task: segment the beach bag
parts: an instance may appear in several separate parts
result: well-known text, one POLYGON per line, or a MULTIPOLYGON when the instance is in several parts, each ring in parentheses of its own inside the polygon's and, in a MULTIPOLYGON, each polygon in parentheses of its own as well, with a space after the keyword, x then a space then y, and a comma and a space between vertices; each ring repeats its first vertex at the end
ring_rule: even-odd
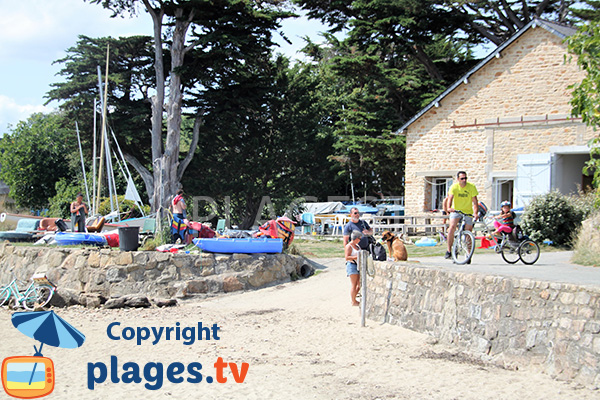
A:
POLYGON ((386 261, 387 259, 387 254, 385 248, 381 243, 377 242, 375 243, 370 245, 370 252, 373 259, 373 260, 378 261, 386 261))

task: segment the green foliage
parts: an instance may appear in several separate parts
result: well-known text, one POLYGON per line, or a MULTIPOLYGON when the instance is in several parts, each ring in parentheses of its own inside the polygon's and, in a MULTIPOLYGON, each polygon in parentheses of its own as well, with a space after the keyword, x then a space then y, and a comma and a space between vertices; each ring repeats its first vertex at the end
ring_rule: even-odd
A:
MULTIPOLYGON (((77 121, 79 127, 85 160, 92 160, 94 117, 94 101, 104 96, 104 91, 99 94, 98 81, 98 66, 101 66, 101 74, 105 73, 107 47, 110 45, 108 91, 108 104, 110 108, 108 118, 108 129, 113 131, 123 152, 135 158, 143 165, 151 165, 150 110, 149 90, 155 88, 153 67, 154 55, 151 38, 147 36, 132 36, 115 39, 110 37, 92 38, 80 35, 75 46, 68 48, 65 57, 54 62, 63 66, 58 75, 62 76, 62 81, 51 85, 52 89, 46 95, 48 101, 58 101, 65 118, 71 121, 77 121)), ((102 111, 100 104, 96 104, 96 133, 98 152, 102 111)), ((124 191, 126 186, 125 181, 118 189, 124 191)))
MULTIPOLYGON (((582 70, 587 72, 581 83, 572 85, 568 88, 573 89, 571 102, 572 108, 572 115, 581 117, 584 123, 596 129, 600 124, 600 22, 591 22, 579 28, 578 33, 567 38, 568 51, 577 56, 577 63, 582 70)), ((591 159, 587 163, 584 172, 593 173, 595 186, 600 186, 600 137, 596 136, 591 142, 591 159)))
POLYGON ((25 121, 19 122, 15 128, 0 140, 0 178, 10 186, 10 195, 15 201, 18 206, 34 209, 45 208, 48 204, 48 199, 56 194, 55 184, 62 178, 77 179, 77 175, 69 166, 70 155, 77 153, 77 140, 75 134, 74 127, 67 127, 65 119, 59 113, 47 114, 36 113, 32 115, 25 121))
MULTIPOLYGON (((124 195, 117 195, 118 211, 121 215, 121 219, 136 218, 143 217, 139 209, 133 201, 124 199, 124 195)), ((109 198, 103 198, 100 202, 98 208, 98 214, 105 216, 111 212, 111 206, 109 198)), ((142 207, 146 215, 150 213, 150 208, 147 204, 142 207)), ((113 198, 113 205, 114 203, 114 196, 113 198)))
POLYGON ((576 203, 568 196, 564 195, 557 191, 553 191, 546 194, 535 197, 527 207, 522 217, 521 224, 525 232, 532 240, 540 242, 546 239, 552 240, 555 245, 562 246, 569 245, 577 229, 590 209, 585 201, 576 203))
POLYGON ((323 196, 335 191, 335 175, 332 170, 333 164, 327 157, 332 151, 333 139, 321 125, 325 109, 316 92, 317 78, 311 70, 298 65, 290 68, 287 59, 280 57, 273 61, 259 54, 243 67, 236 70, 223 69, 218 71, 225 78, 220 86, 208 91, 202 96, 205 105, 204 124, 200 131, 200 146, 190 168, 191 173, 184 178, 184 186, 187 193, 212 197, 218 202, 218 212, 225 209, 225 196, 229 196, 232 219, 244 228, 252 227, 264 196, 269 196, 279 214, 293 199, 304 195, 323 196))

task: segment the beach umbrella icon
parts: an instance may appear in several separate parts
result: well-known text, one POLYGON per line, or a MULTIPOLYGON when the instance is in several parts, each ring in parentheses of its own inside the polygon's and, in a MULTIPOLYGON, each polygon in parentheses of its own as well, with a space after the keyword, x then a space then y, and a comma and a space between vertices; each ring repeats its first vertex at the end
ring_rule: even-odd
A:
MULTIPOLYGON (((34 356, 43 357, 41 351, 44 344, 61 348, 76 348, 81 346, 85 340, 85 336, 53 311, 42 311, 38 312, 17 312, 12 315, 12 323, 20 332, 32 338, 41 342, 39 349, 34 345, 35 352, 34 356)), ((33 370, 31 375, 30 382, 34 375, 37 364, 34 364, 33 370)))
POLYGON ((65 348, 76 348, 81 346, 85 340, 85 336, 53 311, 40 311, 38 312, 17 312, 12 315, 12 323, 20 332, 42 343, 39 350, 34 347, 41 357, 41 349, 44 344, 56 347, 65 348))

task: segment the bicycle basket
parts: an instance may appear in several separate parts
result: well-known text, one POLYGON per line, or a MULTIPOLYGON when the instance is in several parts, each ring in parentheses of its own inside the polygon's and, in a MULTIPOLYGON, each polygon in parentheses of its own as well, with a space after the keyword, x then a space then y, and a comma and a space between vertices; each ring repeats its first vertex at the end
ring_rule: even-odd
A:
POLYGON ((54 286, 48 279, 45 273, 34 273, 31 278, 37 285, 41 285, 44 284, 54 286))

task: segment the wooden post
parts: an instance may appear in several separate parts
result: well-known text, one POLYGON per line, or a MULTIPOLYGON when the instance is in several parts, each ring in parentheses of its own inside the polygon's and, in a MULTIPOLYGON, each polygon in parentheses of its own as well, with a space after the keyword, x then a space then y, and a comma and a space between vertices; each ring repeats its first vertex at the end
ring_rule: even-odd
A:
POLYGON ((365 327, 366 321, 366 313, 367 291, 367 259, 369 256, 369 252, 365 250, 360 250, 358 256, 358 266, 360 274, 361 288, 361 304, 360 302, 361 310, 361 327, 365 327))

